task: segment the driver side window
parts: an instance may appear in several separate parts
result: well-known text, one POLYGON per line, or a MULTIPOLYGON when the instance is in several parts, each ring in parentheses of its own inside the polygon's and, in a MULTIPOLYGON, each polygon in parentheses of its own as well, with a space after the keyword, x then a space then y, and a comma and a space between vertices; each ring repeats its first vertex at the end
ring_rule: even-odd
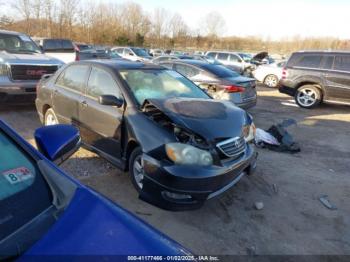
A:
POLYGON ((120 91, 120 90, 116 82, 111 75, 111 74, 104 70, 96 67, 92 67, 91 73, 88 81, 87 94, 89 96, 93 97, 97 99, 99 96, 104 95, 113 95, 118 98, 122 98, 120 91))

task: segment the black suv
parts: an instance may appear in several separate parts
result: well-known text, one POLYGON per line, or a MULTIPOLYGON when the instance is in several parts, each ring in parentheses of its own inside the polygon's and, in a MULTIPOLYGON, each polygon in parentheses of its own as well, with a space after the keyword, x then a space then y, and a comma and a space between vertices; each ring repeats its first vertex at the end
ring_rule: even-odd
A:
POLYGON ((316 106, 321 102, 326 102, 342 104, 350 104, 350 52, 332 51, 301 51, 292 54, 285 67, 283 70, 279 90, 281 92, 293 96, 296 102, 300 107, 307 108, 312 108, 316 106))

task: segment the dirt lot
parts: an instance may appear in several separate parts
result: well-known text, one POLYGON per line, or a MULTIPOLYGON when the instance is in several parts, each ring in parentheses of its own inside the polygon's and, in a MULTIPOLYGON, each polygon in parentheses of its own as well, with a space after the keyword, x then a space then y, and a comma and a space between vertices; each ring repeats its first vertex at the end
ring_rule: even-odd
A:
MULTIPOLYGON (((264 129, 286 118, 294 118, 298 123, 298 127, 292 127, 290 131, 301 146, 302 152, 295 155, 280 153, 259 149, 258 171, 254 176, 244 177, 238 185, 219 197, 208 201, 202 209, 189 212, 170 212, 161 210, 139 200, 126 174, 119 171, 104 160, 82 149, 63 165, 63 169, 86 184, 94 188, 167 234, 197 254, 350 254, 350 141, 349 137, 350 121, 350 107, 324 105, 314 110, 305 110, 298 108, 290 98, 280 94, 275 90, 259 87, 259 101, 257 107, 251 111, 257 126, 264 129), (323 206, 318 199, 321 195, 328 195, 330 202, 336 206, 338 210, 330 210, 323 206), (264 210, 256 210, 253 203, 257 201, 264 202, 264 210), (277 193, 273 188, 274 183, 277 187, 277 193)), ((33 130, 40 125, 37 115, 33 107, 1 109, 0 117, 6 121, 28 140, 32 141, 33 130)))

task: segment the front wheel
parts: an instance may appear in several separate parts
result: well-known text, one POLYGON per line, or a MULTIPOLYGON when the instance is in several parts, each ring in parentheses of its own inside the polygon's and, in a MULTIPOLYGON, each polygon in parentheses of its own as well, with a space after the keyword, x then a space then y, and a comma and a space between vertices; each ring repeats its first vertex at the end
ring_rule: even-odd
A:
POLYGON ((322 98, 322 94, 321 92, 316 86, 312 85, 304 85, 298 89, 295 95, 295 100, 296 102, 300 107, 310 109, 316 106, 321 102, 322 98))
POLYGON ((142 190, 143 186, 144 173, 142 155, 142 151, 140 147, 136 147, 138 148, 135 148, 130 157, 129 164, 129 172, 131 181, 136 190, 139 192, 142 190))
POLYGON ((55 125, 59 124, 58 120, 54 111, 52 108, 50 108, 45 112, 44 121, 44 125, 47 126, 55 125))

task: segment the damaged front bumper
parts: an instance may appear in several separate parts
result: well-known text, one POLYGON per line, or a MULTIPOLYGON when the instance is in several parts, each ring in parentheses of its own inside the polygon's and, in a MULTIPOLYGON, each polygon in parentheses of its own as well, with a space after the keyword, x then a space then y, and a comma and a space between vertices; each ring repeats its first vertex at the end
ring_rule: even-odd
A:
POLYGON ((238 159, 227 161, 221 166, 215 166, 203 167, 195 166, 175 165, 163 162, 156 159, 147 154, 143 154, 144 175, 143 188, 140 194, 140 199, 164 209, 176 211, 177 210, 188 210, 200 208, 206 200, 214 197, 224 192, 233 186, 246 174, 250 174, 254 172, 256 167, 257 154, 250 145, 248 146, 243 156, 238 159))

